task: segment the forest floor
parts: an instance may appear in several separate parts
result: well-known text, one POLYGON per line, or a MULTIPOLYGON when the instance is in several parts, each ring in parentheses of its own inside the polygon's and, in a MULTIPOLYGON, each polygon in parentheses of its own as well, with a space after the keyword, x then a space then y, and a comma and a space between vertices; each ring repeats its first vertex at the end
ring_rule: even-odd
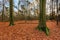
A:
POLYGON ((22 21, 16 21, 14 26, 9 26, 9 22, 0 22, 0 40, 60 40, 60 21, 58 26, 57 27, 56 22, 57 21, 50 21, 50 20, 46 22, 48 28, 50 29, 49 36, 45 36, 47 35, 43 32, 36 29, 36 27, 38 26, 38 22, 39 21, 35 20, 31 21, 33 20, 25 22, 24 20, 22 21))

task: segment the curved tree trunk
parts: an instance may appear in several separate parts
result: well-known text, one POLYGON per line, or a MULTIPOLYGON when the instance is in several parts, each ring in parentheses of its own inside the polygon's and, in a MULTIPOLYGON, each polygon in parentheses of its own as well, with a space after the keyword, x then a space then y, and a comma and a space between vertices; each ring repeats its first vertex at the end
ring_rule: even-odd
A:
POLYGON ((48 27, 47 29, 46 20, 46 16, 45 12, 46 8, 46 0, 40 0, 40 9, 39 20, 39 24, 37 28, 40 30, 45 32, 46 34, 47 36, 49 32, 49 31, 48 27))
POLYGON ((10 26, 14 25, 13 16, 13 0, 10 0, 10 25, 9 23, 10 26))

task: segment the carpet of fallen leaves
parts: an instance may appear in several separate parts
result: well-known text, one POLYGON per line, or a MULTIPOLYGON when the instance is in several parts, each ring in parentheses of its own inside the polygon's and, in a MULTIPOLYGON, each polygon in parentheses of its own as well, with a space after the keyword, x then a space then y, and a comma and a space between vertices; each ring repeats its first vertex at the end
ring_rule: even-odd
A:
POLYGON ((38 25, 38 21, 36 20, 31 21, 33 20, 29 21, 25 21, 27 22, 23 21, 16 21, 14 26, 9 26, 9 22, 0 22, 0 40, 60 40, 60 21, 58 26, 56 25, 56 21, 47 21, 46 23, 48 28, 50 29, 49 36, 45 36, 47 35, 43 32, 36 29, 36 28, 38 25))

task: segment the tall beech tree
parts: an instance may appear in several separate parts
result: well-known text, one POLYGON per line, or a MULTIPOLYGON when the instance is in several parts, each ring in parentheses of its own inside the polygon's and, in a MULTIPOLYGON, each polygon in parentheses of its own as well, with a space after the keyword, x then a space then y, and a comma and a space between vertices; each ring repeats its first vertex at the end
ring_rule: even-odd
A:
POLYGON ((10 26, 14 25, 13 16, 13 0, 9 0, 10 4, 10 17, 9 21, 10 19, 10 25, 9 23, 10 26))
POLYGON ((45 13, 46 7, 46 0, 40 0, 40 9, 39 20, 39 24, 37 28, 38 29, 45 32, 47 36, 49 34, 49 30, 46 24, 46 11, 45 13))

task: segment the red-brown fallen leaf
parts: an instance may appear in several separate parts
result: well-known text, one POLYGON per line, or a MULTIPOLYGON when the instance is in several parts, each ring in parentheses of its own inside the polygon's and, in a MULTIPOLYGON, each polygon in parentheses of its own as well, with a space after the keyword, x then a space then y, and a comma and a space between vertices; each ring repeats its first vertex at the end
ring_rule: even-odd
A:
POLYGON ((35 29, 38 25, 38 20, 32 20, 34 21, 30 20, 32 21, 26 21, 26 23, 23 19, 23 21, 15 21, 15 25, 13 26, 9 26, 9 22, 0 22, 0 40, 60 40, 60 21, 58 26, 57 27, 56 22, 57 21, 50 21, 50 20, 46 22, 47 26, 50 30, 49 36, 45 36, 47 35, 45 33, 35 29))

